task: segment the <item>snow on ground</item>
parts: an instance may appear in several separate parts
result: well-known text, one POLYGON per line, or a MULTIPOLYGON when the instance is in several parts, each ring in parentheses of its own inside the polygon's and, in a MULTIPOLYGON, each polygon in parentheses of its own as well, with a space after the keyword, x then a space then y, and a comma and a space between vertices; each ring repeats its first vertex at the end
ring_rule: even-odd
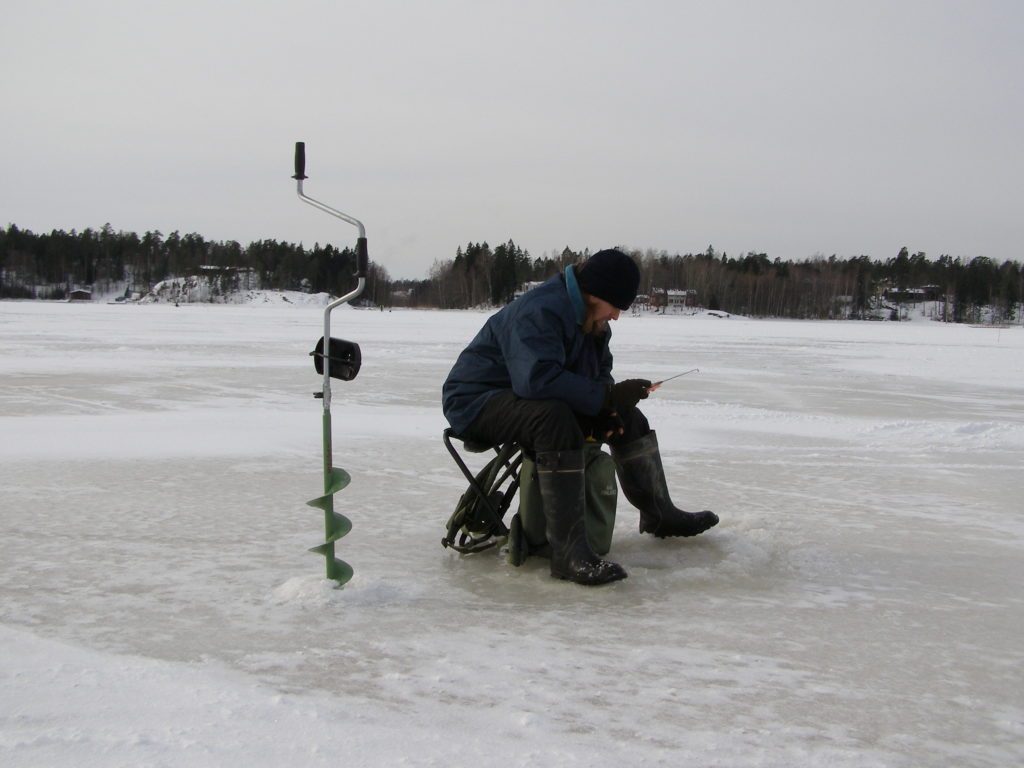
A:
POLYGON ((701 372, 671 382, 642 404, 658 433, 677 502, 720 512, 722 524, 692 541, 660 541, 637 534, 635 512, 621 499, 612 556, 628 569, 629 580, 594 590, 551 580, 543 560, 512 569, 495 552, 463 558, 440 547, 443 525, 464 485, 441 445, 440 385, 453 359, 487 316, 478 312, 335 312, 335 335, 360 342, 365 363, 357 380, 334 386, 335 461, 354 476, 336 503, 355 525, 337 549, 356 571, 342 590, 322 579, 323 561, 305 551, 322 540, 322 515, 303 503, 321 492, 321 406, 309 353, 321 331, 321 310, 315 306, 125 305, 0 301, 0 765, 10 766, 429 765, 466 766, 1007 766, 1024 761, 1024 721, 1021 470, 1024 453, 1024 331, 937 324, 790 322, 706 317, 622 317, 612 339, 618 376, 659 379, 696 366, 701 372))

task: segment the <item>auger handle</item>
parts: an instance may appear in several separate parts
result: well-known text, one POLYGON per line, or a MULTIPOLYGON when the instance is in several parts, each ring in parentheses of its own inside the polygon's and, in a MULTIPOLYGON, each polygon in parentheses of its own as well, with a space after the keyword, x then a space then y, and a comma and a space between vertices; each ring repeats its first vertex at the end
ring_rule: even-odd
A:
MULTIPOLYGON (((368 250, 366 237, 360 233, 356 247, 356 265, 354 275, 357 279, 366 277, 368 269, 368 250)), ((305 142, 296 142, 294 162, 295 174, 292 178, 300 182, 308 178, 305 174, 305 142)), ((356 220, 342 213, 321 204, 315 206, 350 223, 354 223, 362 229, 362 225, 356 220)))
POLYGON ((295 147, 294 165, 295 171, 295 175, 291 178, 298 180, 303 180, 308 178, 305 174, 305 146, 304 142, 296 142, 295 147))
POLYGON ((356 270, 354 274, 356 278, 362 279, 367 276, 368 260, 368 255, 367 240, 364 236, 357 239, 356 252, 356 270))

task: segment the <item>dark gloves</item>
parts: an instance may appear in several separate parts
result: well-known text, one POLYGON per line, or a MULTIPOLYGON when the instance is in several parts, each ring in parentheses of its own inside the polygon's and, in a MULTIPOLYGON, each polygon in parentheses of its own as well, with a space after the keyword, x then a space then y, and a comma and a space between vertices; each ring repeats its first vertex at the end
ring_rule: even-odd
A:
POLYGON ((620 414, 636 406, 639 400, 649 397, 649 389, 652 385, 652 381, 640 379, 630 379, 615 384, 609 387, 602 410, 610 410, 620 414))
POLYGON ((624 423, 621 417, 616 413, 612 411, 603 411, 597 416, 592 418, 584 427, 584 434, 597 440, 603 441, 616 434, 622 434, 624 427, 624 423))

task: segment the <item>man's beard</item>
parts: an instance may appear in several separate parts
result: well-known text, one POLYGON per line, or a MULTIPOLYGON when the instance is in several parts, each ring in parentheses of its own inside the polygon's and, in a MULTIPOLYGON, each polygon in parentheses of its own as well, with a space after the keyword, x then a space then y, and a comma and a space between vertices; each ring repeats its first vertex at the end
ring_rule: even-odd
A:
POLYGON ((585 320, 582 327, 585 334, 590 336, 599 337, 603 336, 607 330, 608 324, 607 320, 593 318, 588 316, 585 320))

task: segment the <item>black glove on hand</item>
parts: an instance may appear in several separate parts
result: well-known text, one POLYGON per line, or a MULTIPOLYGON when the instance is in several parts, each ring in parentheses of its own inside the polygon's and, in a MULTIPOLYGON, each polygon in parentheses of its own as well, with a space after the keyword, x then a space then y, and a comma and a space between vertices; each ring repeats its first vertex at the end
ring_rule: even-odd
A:
POLYGON ((589 425, 590 429, 590 436, 602 441, 616 434, 621 434, 624 428, 624 422, 618 414, 610 410, 603 411, 591 420, 589 425))
POLYGON ((652 385, 652 381, 640 379, 630 379, 615 384, 609 388, 604 407, 615 411, 621 414, 625 411, 636 406, 639 400, 649 397, 649 389, 652 385))

